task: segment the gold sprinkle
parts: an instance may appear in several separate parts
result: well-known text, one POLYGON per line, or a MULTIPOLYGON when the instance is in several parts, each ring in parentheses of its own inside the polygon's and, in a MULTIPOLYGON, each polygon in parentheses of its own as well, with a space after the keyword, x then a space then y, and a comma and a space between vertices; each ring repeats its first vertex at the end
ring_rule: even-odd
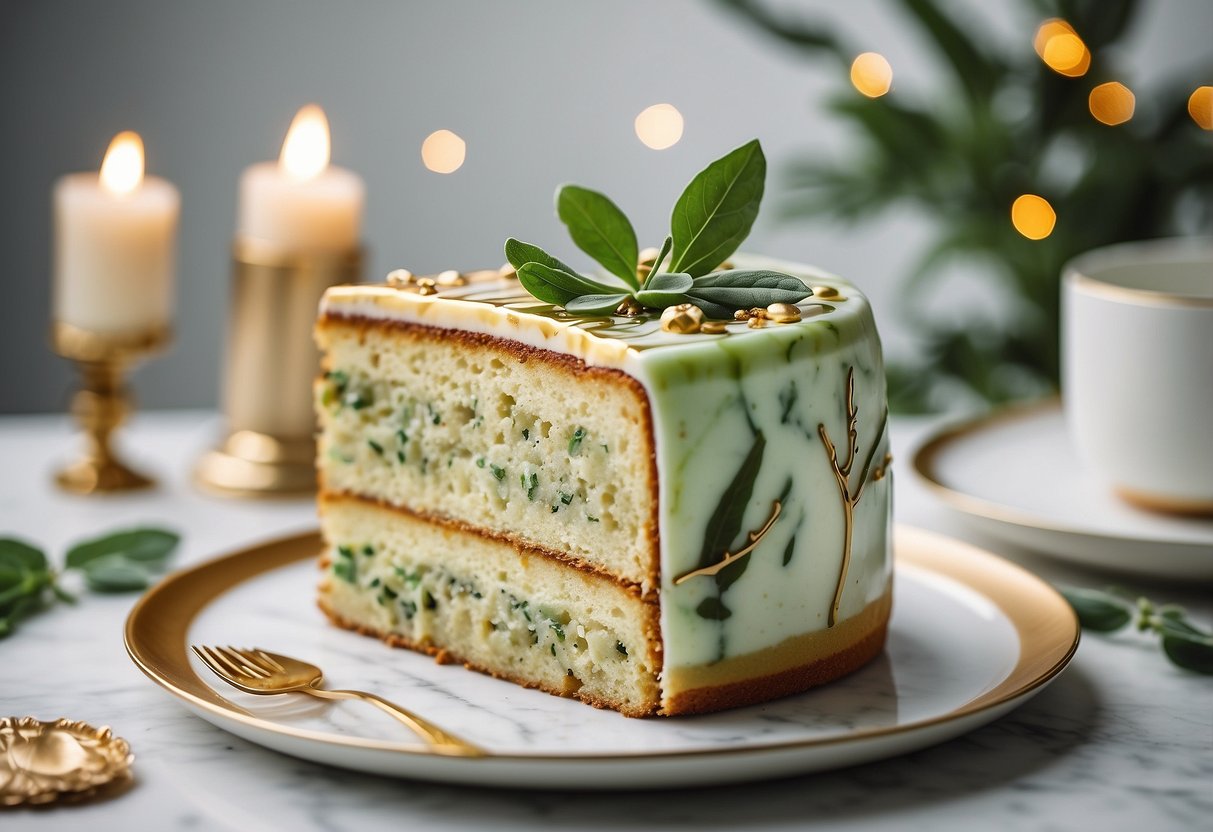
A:
POLYGON ((641 315, 644 311, 644 307, 637 302, 634 298, 629 297, 622 301, 616 309, 616 314, 631 317, 635 317, 641 315))
POLYGON ((386 281, 389 286, 396 288, 403 288, 411 285, 415 282, 415 277, 411 271, 402 268, 396 269, 388 273, 386 277, 386 281))
POLYGON ((661 319, 661 328, 665 331, 680 334, 692 334, 700 331, 705 317, 703 311, 696 306, 688 303, 669 307, 662 312, 661 319))
POLYGON ((781 303, 776 302, 768 305, 766 309, 767 317, 771 320, 777 323, 790 323, 800 321, 802 316, 799 308, 793 304, 781 303))
POLYGON ((467 282, 466 278, 458 270, 445 270, 438 275, 436 279, 437 286, 464 286, 467 282))
POLYGON ((517 272, 511 264, 507 262, 501 266, 498 272, 500 277, 504 279, 517 279, 517 272))
POLYGON ((749 317, 752 319, 756 318, 761 319, 767 318, 767 311, 765 307, 753 307, 748 310, 749 317))
POLYGON ((812 288, 813 296, 818 298, 841 301, 846 299, 841 294, 837 288, 830 286, 817 286, 812 288))
POLYGON ((433 278, 421 278, 417 280, 418 293, 423 296, 436 294, 438 291, 433 278))
POLYGON ((738 321, 744 321, 750 319, 751 317, 749 310, 743 309, 739 309, 734 312, 734 319, 738 321))
POLYGON ((707 334, 726 334, 728 330, 725 322, 721 321, 705 321, 700 327, 700 332, 707 334))
POLYGON ((766 317, 753 316, 748 321, 748 326, 751 328, 760 328, 766 325, 766 317))

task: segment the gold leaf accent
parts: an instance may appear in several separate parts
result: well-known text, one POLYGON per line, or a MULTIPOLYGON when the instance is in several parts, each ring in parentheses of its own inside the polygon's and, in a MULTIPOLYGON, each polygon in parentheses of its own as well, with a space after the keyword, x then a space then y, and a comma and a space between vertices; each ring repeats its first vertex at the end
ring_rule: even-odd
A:
POLYGON ((661 315, 661 327, 664 331, 679 334, 692 334, 700 331, 705 318, 703 311, 693 304, 680 304, 666 308, 661 315))
POLYGON ((721 560, 708 566, 700 568, 676 577, 673 581, 674 585, 679 585, 695 577, 706 576, 714 576, 732 563, 752 553, 757 546, 770 530, 782 512, 782 503, 778 500, 774 500, 772 506, 772 513, 760 529, 747 533, 748 542, 746 546, 734 553, 726 551, 722 556, 721 560))
POLYGON ((700 328, 700 333, 711 334, 727 334, 727 324, 722 321, 705 321, 700 328))

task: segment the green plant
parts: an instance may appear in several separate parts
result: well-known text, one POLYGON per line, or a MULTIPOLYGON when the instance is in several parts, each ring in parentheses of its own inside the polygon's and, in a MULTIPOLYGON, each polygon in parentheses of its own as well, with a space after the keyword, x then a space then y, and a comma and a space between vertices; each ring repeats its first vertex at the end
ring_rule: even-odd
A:
POLYGON ((735 310, 775 303, 796 303, 813 293, 801 279, 774 271, 718 269, 748 235, 758 212, 765 185, 766 161, 758 141, 754 140, 721 157, 695 176, 678 200, 671 215, 671 231, 652 263, 642 265, 635 231, 624 213, 606 195, 575 185, 562 185, 556 192, 556 210, 577 247, 597 261, 615 280, 608 284, 586 276, 536 246, 510 237, 504 250, 523 287, 537 299, 584 316, 609 316, 620 310, 663 309, 685 303, 695 304, 709 317, 732 319, 735 310), (668 271, 660 270, 668 255, 671 259, 668 271))
MULTIPOLYGON (((1063 263, 1080 252, 1111 243, 1207 230, 1213 218, 1213 136, 1188 117, 1187 100, 1200 79, 1213 75, 1209 64, 1159 88, 1137 91, 1138 110, 1128 122, 1111 127, 1093 118, 1088 96, 1099 83, 1115 80, 1114 51, 1128 35, 1139 4, 1136 0, 1022 0, 1031 23, 1013 43, 995 43, 987 33, 963 25, 933 0, 891 0, 921 32, 952 82, 919 97, 907 88, 869 99, 849 86, 832 96, 825 107, 852 127, 859 140, 853 155, 843 160, 814 159, 797 162, 787 173, 783 209, 789 218, 814 216, 857 223, 898 204, 935 220, 936 237, 902 276, 906 322, 922 346, 916 361, 890 361, 890 394, 896 409, 934 410, 957 385, 993 403, 1057 388, 1059 373, 1059 281, 1063 263), (1014 298, 1001 321, 968 327, 945 323, 930 314, 939 297, 931 284, 957 263, 1000 283, 1014 298), (1089 68, 1077 78, 1050 69, 1032 48, 1035 27, 1049 17, 1065 19, 1088 49, 1089 68), (1056 226, 1042 240, 1027 239, 1010 222, 1011 203, 1024 193, 1044 196, 1056 212, 1056 226)), ((860 49, 829 28, 775 12, 758 0, 718 0, 805 55, 830 59, 844 80, 860 49)))
MULTIPOLYGON (((89 589, 105 593, 135 591, 147 588, 178 544, 180 538, 175 533, 153 528, 142 528, 112 533, 73 545, 65 556, 65 570, 80 570, 89 589)), ((43 550, 22 540, 0 537, 0 639, 10 635, 20 620, 48 606, 54 598, 67 603, 75 603, 76 599, 58 584, 59 573, 52 568, 43 550)))
POLYGON ((1182 607, 1172 604, 1158 605, 1144 597, 1136 597, 1122 589, 1111 587, 1101 591, 1087 588, 1067 587, 1059 590, 1074 610, 1083 628, 1102 633, 1112 633, 1123 629, 1135 620, 1137 631, 1158 634, 1163 650, 1170 661, 1180 667, 1203 674, 1213 674, 1213 634, 1190 621, 1182 607))

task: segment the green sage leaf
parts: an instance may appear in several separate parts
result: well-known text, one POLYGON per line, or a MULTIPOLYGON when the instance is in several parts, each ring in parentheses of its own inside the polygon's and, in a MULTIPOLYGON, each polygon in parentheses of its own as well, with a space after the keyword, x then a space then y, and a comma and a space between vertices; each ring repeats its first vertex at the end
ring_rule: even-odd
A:
POLYGON ((651 282, 659 275, 659 271, 672 246, 672 237, 667 235, 660 248, 657 256, 654 260, 645 281, 641 286, 642 289, 648 289, 651 282))
POLYGON ((753 140, 712 163, 695 177, 678 199, 671 217, 671 231, 673 242, 672 272, 683 272, 696 276, 706 274, 732 255, 749 233, 758 212, 765 184, 766 162, 758 140, 753 140))
POLYGON ((527 291, 539 300, 553 305, 564 306, 574 298, 588 294, 612 294, 617 292, 619 288, 603 285, 571 272, 559 270, 538 262, 528 262, 517 268, 517 274, 520 282, 527 291))
POLYGON ((714 273, 696 278, 694 284, 686 293, 689 299, 701 308, 711 318, 730 319, 736 310, 778 303, 796 303, 812 295, 812 290, 799 278, 777 272, 765 271, 736 270, 714 273))
POLYGON ((564 305, 566 310, 571 313, 593 316, 605 316, 613 314, 616 308, 630 296, 625 293, 614 293, 612 294, 588 294, 579 296, 569 301, 564 305))
POLYGON ((563 185, 557 190, 556 205, 558 217, 566 225, 575 244, 602 265, 609 272, 619 277, 631 288, 640 288, 637 276, 638 245, 634 229, 626 216, 610 199, 601 193, 574 185, 563 185))
POLYGON ((1099 632, 1111 632, 1122 629, 1131 621, 1133 613, 1132 607, 1120 598, 1098 590, 1073 587, 1065 587, 1058 590, 1074 610, 1083 628, 1099 632))
POLYGON ((107 554, 88 561, 83 568, 85 580, 90 589, 98 592, 113 593, 143 590, 150 586, 153 577, 143 562, 135 560, 121 554, 107 554))
POLYGON ((68 568, 83 568, 92 561, 114 555, 119 555, 131 561, 160 567, 180 542, 179 535, 168 530, 153 528, 141 528, 111 534, 74 545, 67 553, 66 564, 68 568))
POLYGON ((1178 627, 1173 620, 1163 619, 1160 628, 1163 649, 1168 658, 1176 665, 1185 669, 1204 674, 1213 674, 1213 636, 1207 633, 1192 632, 1193 627, 1178 627))
POLYGON ((508 262, 517 270, 527 263, 540 263, 550 268, 572 274, 577 274, 574 269, 546 252, 537 246, 512 238, 508 238, 505 244, 505 255, 508 262))
POLYGON ((652 308, 663 309, 669 306, 687 302, 687 298, 684 293, 693 286, 693 280, 690 275, 683 273, 664 273, 657 275, 647 282, 647 288, 635 293, 636 300, 644 306, 652 308))
POLYGON ((0 567, 17 572, 29 570, 47 570, 48 564, 45 554, 35 546, 14 538, 0 538, 0 567))

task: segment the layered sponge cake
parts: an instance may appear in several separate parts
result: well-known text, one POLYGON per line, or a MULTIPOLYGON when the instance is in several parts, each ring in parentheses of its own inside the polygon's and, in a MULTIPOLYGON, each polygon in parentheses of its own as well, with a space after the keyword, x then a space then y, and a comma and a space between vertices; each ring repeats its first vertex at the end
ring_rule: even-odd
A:
POLYGON ((890 607, 890 521, 885 386, 880 349, 869 305, 849 282, 802 267, 738 257, 739 268, 773 268, 800 277, 817 291, 782 320, 737 321, 688 334, 663 328, 660 313, 582 317, 534 299, 509 274, 475 273, 450 280, 331 288, 325 295, 316 331, 326 371, 317 384, 321 520, 326 549, 319 603, 337 624, 522 684, 637 716, 705 712, 784 696, 849 673, 877 654, 883 645, 890 607))

